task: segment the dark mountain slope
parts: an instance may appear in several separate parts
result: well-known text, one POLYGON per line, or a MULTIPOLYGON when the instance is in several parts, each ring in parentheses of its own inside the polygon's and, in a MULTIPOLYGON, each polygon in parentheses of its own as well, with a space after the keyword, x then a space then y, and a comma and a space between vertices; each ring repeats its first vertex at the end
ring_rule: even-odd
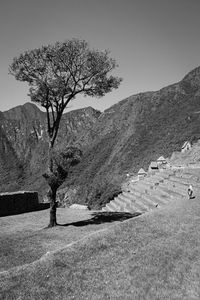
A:
POLYGON ((85 151, 84 159, 74 172, 73 183, 75 186, 79 186, 78 197, 81 201, 86 200, 93 204, 96 203, 101 204, 107 201, 108 197, 112 196, 112 191, 116 192, 118 187, 125 178, 126 172, 136 172, 142 167, 147 169, 151 161, 156 159, 161 155, 167 157, 171 155, 173 151, 179 150, 185 140, 189 140, 193 142, 200 137, 200 116, 198 112, 200 111, 200 68, 197 68, 184 77, 184 79, 178 83, 164 88, 158 91, 154 92, 141 93, 128 98, 111 107, 102 114, 89 132, 80 138, 78 142, 82 144, 85 151))
POLYGON ((19 187, 16 183, 16 181, 20 180, 21 177, 23 172, 23 168, 19 161, 18 160, 12 147, 10 143, 6 137, 4 133, 0 127, 0 171, 1 185, 1 189, 3 189, 5 185, 6 186, 10 189, 19 187))
MULTIPOLYGON (((57 141, 55 146, 59 152, 59 149, 66 147, 72 144, 76 141, 78 136, 84 133, 91 128, 98 118, 100 114, 100 112, 90 107, 71 111, 63 115, 63 117, 61 121, 60 128, 57 141)), ((40 140, 40 141, 32 154, 28 163, 28 172, 29 176, 26 176, 26 180, 24 186, 30 189, 36 189, 44 193, 47 188, 46 183, 42 177, 42 173, 43 174, 46 167, 47 159, 47 154, 48 144, 45 138, 40 140)))
MULTIPOLYGON (((1 142, 0 155, 1 169, 0 173, 5 175, 0 177, 0 191, 10 191, 21 188, 38 189, 38 188, 44 190, 45 181, 40 177, 46 167, 48 143, 47 144, 46 125, 46 114, 39 109, 38 107, 31 103, 26 103, 25 105, 19 106, 0 114, 0 130, 1 142), (12 187, 9 183, 12 182, 12 187)), ((81 133, 79 132, 89 129, 99 116, 100 112, 89 107, 82 109, 72 111, 63 115, 59 133, 57 147, 60 148, 73 142, 76 140, 76 136, 81 133)))
POLYGON ((1 127, 3 130, 7 138, 11 144, 15 152, 18 159, 24 164, 30 157, 31 153, 36 146, 41 135, 45 128, 45 114, 41 111, 34 105, 30 103, 24 104, 26 105, 16 107, 7 111, 2 114, 4 118, 0 120, 1 127))

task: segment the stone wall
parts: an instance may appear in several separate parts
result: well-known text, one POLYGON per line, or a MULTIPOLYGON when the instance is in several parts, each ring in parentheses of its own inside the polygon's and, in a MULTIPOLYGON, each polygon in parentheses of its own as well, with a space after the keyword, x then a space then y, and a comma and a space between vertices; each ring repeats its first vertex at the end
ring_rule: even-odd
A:
POLYGON ((19 191, 21 192, 5 193, 1 193, 0 196, 0 216, 4 216, 17 214, 29 212, 44 209, 49 207, 49 204, 47 204, 39 203, 38 198, 38 194, 37 192, 25 191, 19 191))

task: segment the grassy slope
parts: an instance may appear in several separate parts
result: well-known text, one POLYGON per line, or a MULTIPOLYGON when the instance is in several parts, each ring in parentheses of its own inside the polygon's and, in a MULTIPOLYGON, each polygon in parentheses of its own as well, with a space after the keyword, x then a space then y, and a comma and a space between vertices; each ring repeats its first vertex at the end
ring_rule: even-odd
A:
POLYGON ((199 276, 200 262, 200 242, 199 238, 200 224, 200 194, 195 199, 189 202, 188 200, 176 201, 170 205, 134 219, 129 220, 105 230, 97 232, 95 235, 89 236, 74 244, 60 251, 45 256, 41 259, 27 266, 0 274, 0 287, 2 299, 74 299, 165 299, 196 300, 200 298, 199 276))
POLYGON ((38 259, 47 252, 57 250, 64 247, 70 243, 80 239, 84 236, 108 226, 113 222, 121 221, 128 218, 132 217, 133 215, 126 213, 105 213, 90 211, 81 211, 66 209, 58 209, 57 215, 58 221, 62 225, 52 229, 46 228, 49 220, 49 210, 34 212, 12 216, 4 217, 0 218, 1 235, 0 236, 0 271, 6 270, 10 268, 33 262, 38 259))

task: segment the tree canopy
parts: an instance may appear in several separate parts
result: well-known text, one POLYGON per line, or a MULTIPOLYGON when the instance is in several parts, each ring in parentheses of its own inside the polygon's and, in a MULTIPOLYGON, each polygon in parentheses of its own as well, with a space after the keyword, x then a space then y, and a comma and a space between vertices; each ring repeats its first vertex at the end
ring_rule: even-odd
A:
POLYGON ((62 42, 57 42, 53 45, 44 46, 40 48, 28 51, 15 58, 9 68, 10 72, 17 80, 29 83, 29 94, 32 101, 40 105, 46 109, 48 122, 48 133, 53 147, 53 145, 56 138, 61 117, 64 110, 70 101, 75 98, 78 94, 82 94, 86 96, 101 97, 110 92, 118 87, 122 79, 118 77, 108 74, 118 66, 114 59, 109 57, 109 50, 101 51, 90 49, 88 43, 83 40, 73 39, 62 42))

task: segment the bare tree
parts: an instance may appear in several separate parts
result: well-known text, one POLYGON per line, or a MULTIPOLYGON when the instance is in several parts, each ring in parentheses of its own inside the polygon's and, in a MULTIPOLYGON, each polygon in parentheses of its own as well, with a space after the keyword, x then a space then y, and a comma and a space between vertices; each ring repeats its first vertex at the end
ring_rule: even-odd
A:
MULTIPOLYGON (((114 89, 118 88, 122 79, 108 74, 117 67, 116 61, 109 57, 109 51, 101 51, 90 49, 88 44, 85 40, 72 39, 62 43, 57 42, 53 45, 44 46, 40 48, 28 51, 15 58, 9 68, 10 73, 18 80, 27 82, 29 85, 30 99, 34 102, 45 108, 47 117, 47 128, 49 140, 49 163, 48 167, 49 173, 53 173, 53 164, 52 153, 59 129, 60 121, 64 111, 70 101, 74 99, 78 94, 82 94, 86 96, 101 97, 114 89)), ((52 190, 49 194, 51 199, 50 211, 52 211, 52 207, 55 206, 55 201, 51 196, 53 194, 52 190)), ((56 226, 56 221, 53 223, 50 222, 50 226, 56 226)), ((54 219, 56 220, 56 215, 54 219)))

